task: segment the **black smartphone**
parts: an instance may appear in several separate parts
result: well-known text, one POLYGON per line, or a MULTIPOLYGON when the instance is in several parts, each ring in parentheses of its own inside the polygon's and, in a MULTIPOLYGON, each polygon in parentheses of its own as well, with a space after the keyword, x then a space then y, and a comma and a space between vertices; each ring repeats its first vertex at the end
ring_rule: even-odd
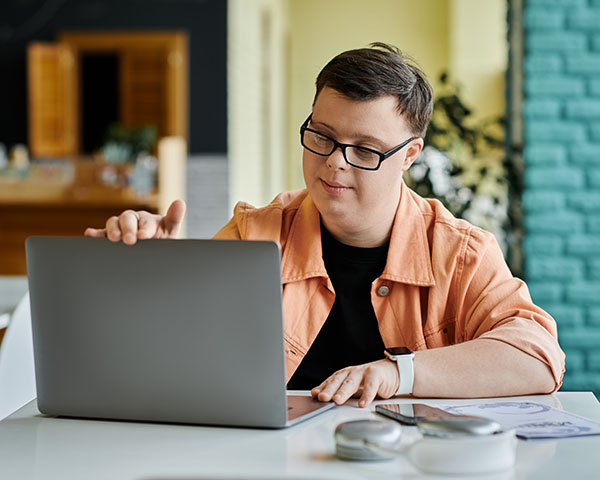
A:
POLYGON ((480 417, 452 414, 440 409, 423 404, 384 404, 376 405, 375 411, 380 414, 393 419, 405 425, 418 426, 420 431, 426 435, 447 437, 459 435, 487 435, 497 433, 501 431, 501 426, 492 420, 480 417))
POLYGON ((410 404, 384 404, 376 405, 375 411, 380 414, 398 421, 406 425, 417 425, 418 421, 422 419, 427 419, 429 420, 456 417, 457 416, 440 409, 423 404, 417 403, 412 403, 410 404))

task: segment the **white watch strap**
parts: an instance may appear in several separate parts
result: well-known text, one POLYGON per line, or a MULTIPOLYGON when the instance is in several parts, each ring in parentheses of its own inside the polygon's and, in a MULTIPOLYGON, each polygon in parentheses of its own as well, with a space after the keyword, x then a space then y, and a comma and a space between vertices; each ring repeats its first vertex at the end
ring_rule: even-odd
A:
POLYGON ((395 356, 396 363, 399 374, 399 386, 396 395, 402 395, 411 394, 413 390, 414 378, 414 353, 411 354, 395 356))

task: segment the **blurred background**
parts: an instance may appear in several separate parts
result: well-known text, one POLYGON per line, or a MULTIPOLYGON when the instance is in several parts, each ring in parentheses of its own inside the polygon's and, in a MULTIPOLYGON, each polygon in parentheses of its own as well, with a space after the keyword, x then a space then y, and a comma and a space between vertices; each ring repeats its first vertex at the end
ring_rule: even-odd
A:
POLYGON ((558 321, 560 343, 568 354, 564 389, 600 391, 600 198, 600 0, 96 0, 2 0, 0 14, 0 313, 8 323, 10 310, 26 289, 23 240, 31 234, 80 235, 86 226, 101 226, 104 219, 127 208, 162 212, 175 197, 187 199, 186 237, 209 238, 228 220, 235 202, 242 200, 258 206, 268 203, 279 191, 303 188, 299 126, 311 110, 317 73, 337 53, 378 41, 395 44, 423 68, 435 88, 435 110, 423 152, 405 180, 422 195, 440 199, 452 212, 495 234, 514 274, 527 280, 534 299, 558 321))

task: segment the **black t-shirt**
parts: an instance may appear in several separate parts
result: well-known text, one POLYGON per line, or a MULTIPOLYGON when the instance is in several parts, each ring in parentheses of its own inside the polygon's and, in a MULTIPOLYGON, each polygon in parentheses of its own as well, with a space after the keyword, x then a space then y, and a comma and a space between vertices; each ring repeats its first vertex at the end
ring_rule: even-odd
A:
POLYGON ((288 383, 287 389, 312 389, 336 371, 347 366, 358 365, 384 358, 384 347, 371 301, 371 283, 383 272, 387 257, 389 243, 373 248, 363 248, 350 246, 339 242, 321 225, 322 244, 324 264, 333 285, 336 295, 335 301, 327 319, 300 365, 288 383))

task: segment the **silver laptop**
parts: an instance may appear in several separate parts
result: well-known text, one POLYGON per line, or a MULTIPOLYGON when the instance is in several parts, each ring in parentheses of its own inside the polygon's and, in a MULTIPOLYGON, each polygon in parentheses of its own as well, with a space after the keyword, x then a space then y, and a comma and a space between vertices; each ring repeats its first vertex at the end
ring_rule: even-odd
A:
POLYGON ((292 425, 334 406, 305 396, 286 396, 281 296, 280 249, 275 242, 196 240, 144 240, 132 247, 102 239, 67 237, 29 237, 26 243, 28 276, 30 292, 38 405, 39 411, 47 415, 233 426, 278 428, 292 425))

